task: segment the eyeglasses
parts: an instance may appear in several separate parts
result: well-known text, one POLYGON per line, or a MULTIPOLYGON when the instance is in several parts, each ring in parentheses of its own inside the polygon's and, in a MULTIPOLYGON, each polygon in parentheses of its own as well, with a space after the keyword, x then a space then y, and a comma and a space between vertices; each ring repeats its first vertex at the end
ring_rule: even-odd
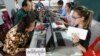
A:
POLYGON ((73 19, 81 18, 82 17, 78 17, 72 16, 73 19))

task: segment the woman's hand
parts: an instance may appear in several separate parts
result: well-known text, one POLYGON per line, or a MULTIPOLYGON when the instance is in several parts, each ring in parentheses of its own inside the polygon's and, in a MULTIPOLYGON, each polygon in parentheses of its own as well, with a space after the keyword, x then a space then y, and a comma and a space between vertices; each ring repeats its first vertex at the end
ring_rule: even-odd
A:
POLYGON ((77 48, 81 50, 82 52, 86 52, 85 46, 84 48, 79 42, 80 41, 79 36, 76 36, 78 35, 74 33, 72 34, 73 36, 72 40, 74 44, 77 44, 78 42, 77 48))
POLYGON ((73 35, 72 39, 73 43, 78 43, 80 41, 79 36, 76 36, 78 35, 74 33, 71 35, 73 35))

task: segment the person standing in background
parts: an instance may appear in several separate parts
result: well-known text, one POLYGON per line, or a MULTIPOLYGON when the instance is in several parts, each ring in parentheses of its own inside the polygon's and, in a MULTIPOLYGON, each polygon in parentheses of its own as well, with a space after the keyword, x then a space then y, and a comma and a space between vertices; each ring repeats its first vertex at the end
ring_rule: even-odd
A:
POLYGON ((36 3, 35 7, 39 9, 42 8, 44 8, 44 6, 42 2, 40 1, 42 0, 38 0, 38 3, 36 3))
POLYGON ((15 2, 15 6, 17 10, 17 12, 20 8, 19 3, 18 5, 18 0, 14 0, 15 2))
POLYGON ((35 8, 35 3, 34 5, 33 0, 25 0, 28 1, 31 3, 32 9, 33 11, 35 8))
POLYGON ((14 25, 18 24, 18 23, 25 14, 29 14, 31 10, 32 9, 31 4, 30 2, 25 0, 25 1, 22 2, 22 8, 18 11, 14 21, 14 25))

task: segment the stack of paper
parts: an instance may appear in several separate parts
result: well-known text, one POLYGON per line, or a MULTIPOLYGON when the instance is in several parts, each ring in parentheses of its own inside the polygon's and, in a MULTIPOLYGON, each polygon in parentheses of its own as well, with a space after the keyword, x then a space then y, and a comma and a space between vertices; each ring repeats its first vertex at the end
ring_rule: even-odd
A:
POLYGON ((79 28, 72 27, 68 27, 67 36, 72 38, 74 36, 71 34, 75 33, 80 39, 85 40, 87 35, 88 30, 83 29, 79 28))

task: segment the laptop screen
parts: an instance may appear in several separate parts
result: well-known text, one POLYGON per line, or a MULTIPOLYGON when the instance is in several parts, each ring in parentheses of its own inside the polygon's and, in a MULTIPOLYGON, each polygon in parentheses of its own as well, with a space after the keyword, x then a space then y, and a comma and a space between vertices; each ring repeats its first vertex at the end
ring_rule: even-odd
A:
POLYGON ((52 35, 52 32, 50 31, 52 31, 50 26, 49 26, 46 32, 46 45, 47 45, 52 35))

